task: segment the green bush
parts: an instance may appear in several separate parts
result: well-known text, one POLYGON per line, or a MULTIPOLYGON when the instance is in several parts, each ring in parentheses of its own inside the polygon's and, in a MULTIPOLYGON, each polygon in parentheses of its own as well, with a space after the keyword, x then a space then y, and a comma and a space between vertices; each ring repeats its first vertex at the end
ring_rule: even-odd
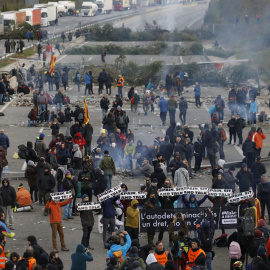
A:
POLYGON ((33 32, 34 38, 36 37, 36 29, 32 26, 26 22, 19 25, 18 24, 18 29, 10 30, 6 33, 5 34, 5 38, 14 39, 26 39, 26 34, 28 30, 33 32))
POLYGON ((257 73, 255 69, 254 69, 248 64, 242 64, 234 67, 232 72, 230 76, 230 80, 234 83, 241 83, 246 81, 249 79, 253 79, 257 77, 257 73))
POLYGON ((190 50, 191 51, 193 55, 202 55, 203 53, 203 47, 201 43, 195 43, 191 45, 190 50))

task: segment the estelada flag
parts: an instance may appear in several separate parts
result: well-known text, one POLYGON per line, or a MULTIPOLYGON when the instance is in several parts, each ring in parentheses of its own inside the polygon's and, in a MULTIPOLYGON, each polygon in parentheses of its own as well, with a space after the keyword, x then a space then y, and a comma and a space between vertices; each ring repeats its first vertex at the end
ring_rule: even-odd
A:
POLYGON ((89 115, 87 104, 85 96, 84 98, 84 113, 85 111, 84 116, 84 123, 87 124, 88 123, 90 118, 89 115))
POLYGON ((56 62, 56 57, 55 52, 52 44, 51 49, 51 56, 50 67, 49 72, 51 76, 52 76, 56 62))

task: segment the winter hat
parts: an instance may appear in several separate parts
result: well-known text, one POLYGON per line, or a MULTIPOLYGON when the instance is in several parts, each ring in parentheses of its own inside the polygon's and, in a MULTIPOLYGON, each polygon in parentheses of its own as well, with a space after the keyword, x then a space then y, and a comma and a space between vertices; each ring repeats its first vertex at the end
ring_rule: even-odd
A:
POLYGON ((247 167, 247 164, 245 163, 243 163, 241 168, 243 169, 243 168, 247 167))
POLYGON ((96 152, 99 153, 101 152, 101 148, 96 148, 96 152))
POLYGON ((134 246, 130 248, 130 254, 138 254, 138 248, 135 246, 134 246))
POLYGON ((235 167, 234 166, 230 166, 229 169, 229 171, 235 171, 235 167))
POLYGON ((260 219, 257 224, 258 228, 259 227, 265 226, 265 221, 262 219, 260 219))
POLYGON ((147 256, 146 263, 148 265, 149 265, 153 263, 157 262, 157 261, 153 253, 151 253, 147 256))
POLYGON ((190 195, 189 199, 193 198, 197 199, 196 198, 194 194, 190 194, 190 195))
POLYGON ((179 152, 175 152, 175 156, 180 156, 180 153, 179 152))
POLYGON ((44 167, 44 171, 45 169, 50 170, 50 166, 49 165, 45 165, 44 167))
POLYGON ((44 138, 45 136, 45 134, 41 133, 39 136, 39 138, 44 138))
POLYGON ((152 183, 157 183, 159 181, 155 178, 153 178, 152 181, 152 183))
POLYGON ((121 216, 123 212, 121 208, 118 207, 118 209, 117 207, 115 211, 117 216, 121 216))
POLYGON ((264 246, 260 246, 257 251, 257 256, 262 257, 260 258, 264 258, 266 255, 266 248, 264 246))
POLYGON ((243 268, 243 263, 240 261, 236 261, 233 265, 233 269, 236 270, 242 270, 243 268))
POLYGON ((140 267, 140 262, 136 260, 132 263, 132 269, 136 269, 140 267))
POLYGON ((219 159, 217 163, 221 168, 223 168, 225 163, 225 160, 221 159, 219 159))
POLYGON ((82 197, 82 200, 86 199, 84 198, 88 198, 90 197, 86 194, 85 193, 82 197))
POLYGON ((176 126, 181 126, 180 122, 177 122, 176 126))
POLYGON ((256 230, 255 233, 255 238, 262 238, 262 232, 260 230, 256 230))
POLYGON ((116 145, 116 143, 112 143, 112 147, 115 147, 116 145))
POLYGON ((178 164, 179 167, 183 167, 184 165, 184 164, 181 160, 178 164))
POLYGON ((133 93, 137 94, 139 92, 136 91, 133 93))
POLYGON ((222 126, 222 123, 219 123, 218 126, 218 128, 222 128, 223 124, 222 126))
POLYGON ((119 108, 121 108, 121 106, 117 106, 117 110, 119 108))
POLYGON ((165 270, 174 270, 176 267, 173 261, 172 260, 168 260, 165 265, 165 270))
POLYGON ((101 133, 106 133, 106 130, 104 129, 103 128, 101 133))
POLYGON ((23 183, 20 183, 18 187, 18 189, 23 188, 23 183))
POLYGON ((69 170, 67 170, 65 171, 65 175, 67 178, 71 178, 71 174, 69 170))
POLYGON ((31 160, 29 160, 27 164, 29 166, 34 166, 34 162, 31 160))

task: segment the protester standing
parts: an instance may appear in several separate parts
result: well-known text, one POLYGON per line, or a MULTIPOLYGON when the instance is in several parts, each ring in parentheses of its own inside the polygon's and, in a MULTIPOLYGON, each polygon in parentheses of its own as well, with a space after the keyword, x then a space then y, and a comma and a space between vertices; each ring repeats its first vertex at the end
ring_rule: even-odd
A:
POLYGON ((201 93, 201 89, 199 84, 197 81, 196 84, 194 88, 195 100, 196 105, 197 109, 199 107, 201 107, 200 97, 201 93))
POLYGON ((160 108, 160 116, 162 123, 163 127, 164 125, 165 127, 167 114, 168 108, 168 101, 163 98, 165 97, 161 97, 160 101, 159 101, 158 105, 160 108))

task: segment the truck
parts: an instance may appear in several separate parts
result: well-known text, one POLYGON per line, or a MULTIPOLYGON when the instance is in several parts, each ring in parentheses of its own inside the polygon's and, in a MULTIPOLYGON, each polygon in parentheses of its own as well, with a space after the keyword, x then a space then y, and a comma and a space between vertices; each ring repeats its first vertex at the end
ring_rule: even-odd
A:
POLYGON ((58 3, 64 5, 66 10, 66 15, 74 15, 75 7, 75 2, 73 1, 58 1, 58 3))
POLYGON ((3 36, 4 34, 4 17, 1 13, 0 11, 0 36, 3 36))
POLYGON ((4 29, 5 31, 12 30, 16 29, 20 23, 26 22, 26 12, 24 11, 8 11, 6 12, 2 12, 1 14, 3 15, 4 19, 4 29))
POLYGON ((113 4, 114 6, 114 10, 117 11, 121 11, 130 9, 130 4, 129 0, 114 0, 113 4))
POLYGON ((62 4, 55 2, 48 2, 48 4, 52 4, 56 6, 57 7, 57 11, 58 17, 61 17, 66 15, 67 11, 66 7, 62 4))
POLYGON ((98 6, 92 2, 87 1, 89 2, 84 2, 82 3, 81 12, 82 16, 95 16, 97 12, 98 8, 98 6))
POLYGON ((98 7, 98 13, 104 14, 108 14, 112 12, 113 8, 112 0, 97 0, 96 3, 96 4, 98 7))
POLYGON ((57 8, 55 5, 51 4, 37 4, 33 6, 35 7, 33 8, 40 8, 41 10, 41 25, 46 27, 50 25, 54 25, 57 18, 57 8))
POLYGON ((36 28, 39 28, 41 24, 41 9, 37 8, 27 8, 25 9, 21 9, 18 11, 25 11, 26 13, 26 22, 30 24, 32 26, 36 28))

